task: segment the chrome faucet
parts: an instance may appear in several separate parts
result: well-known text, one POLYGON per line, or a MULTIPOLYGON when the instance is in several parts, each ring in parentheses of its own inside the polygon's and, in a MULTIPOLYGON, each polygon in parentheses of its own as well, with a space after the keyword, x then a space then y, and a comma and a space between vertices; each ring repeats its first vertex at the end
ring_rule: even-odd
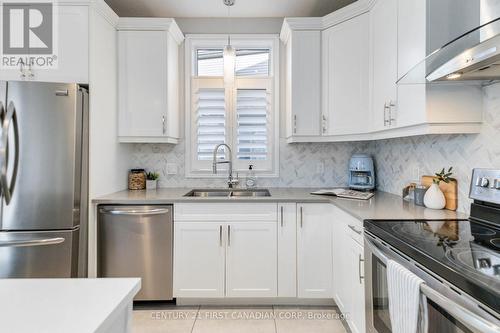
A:
POLYGON ((240 180, 236 179, 233 179, 233 171, 232 164, 233 166, 232 157, 232 153, 231 149, 227 144, 223 143, 222 144, 218 144, 214 149, 213 154, 213 173, 217 175, 217 165, 220 164, 227 164, 229 165, 228 174, 228 179, 227 183, 229 188, 233 188, 233 186, 238 184, 240 180), (217 161, 217 154, 221 146, 228 148, 229 160, 225 160, 217 161))

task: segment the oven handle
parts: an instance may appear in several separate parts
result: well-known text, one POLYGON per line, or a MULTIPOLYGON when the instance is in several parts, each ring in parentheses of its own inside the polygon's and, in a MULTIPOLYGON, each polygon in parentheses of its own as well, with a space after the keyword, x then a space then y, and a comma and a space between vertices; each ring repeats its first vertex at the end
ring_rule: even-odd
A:
MULTIPOLYGON (((430 287, 423 283, 420 288, 422 293, 458 320, 468 328, 474 332, 481 333, 500 333, 500 327, 484 319, 460 305, 455 303, 430 287)), ((365 232, 365 240, 371 252, 385 264, 387 264, 388 258, 379 247, 385 247, 381 242, 368 235, 365 232)))

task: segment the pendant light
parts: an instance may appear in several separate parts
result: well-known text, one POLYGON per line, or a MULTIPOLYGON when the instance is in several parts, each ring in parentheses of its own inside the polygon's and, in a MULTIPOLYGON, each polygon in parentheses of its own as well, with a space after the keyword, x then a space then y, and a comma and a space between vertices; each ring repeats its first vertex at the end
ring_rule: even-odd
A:
POLYGON ((236 52, 235 48, 231 44, 231 38, 229 32, 230 23, 229 25, 230 13, 230 9, 234 4, 236 0, 223 0, 223 2, 228 8, 228 16, 227 20, 228 24, 228 42, 224 49, 223 53, 224 75, 224 83, 226 87, 233 87, 235 80, 235 70, 236 52))

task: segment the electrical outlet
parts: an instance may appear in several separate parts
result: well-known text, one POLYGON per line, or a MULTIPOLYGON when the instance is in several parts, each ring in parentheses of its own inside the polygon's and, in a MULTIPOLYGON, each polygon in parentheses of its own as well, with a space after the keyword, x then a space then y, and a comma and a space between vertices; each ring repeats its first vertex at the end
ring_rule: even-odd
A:
POLYGON ((173 163, 167 163, 166 170, 167 168, 167 175, 176 175, 178 171, 178 167, 177 164, 173 163))

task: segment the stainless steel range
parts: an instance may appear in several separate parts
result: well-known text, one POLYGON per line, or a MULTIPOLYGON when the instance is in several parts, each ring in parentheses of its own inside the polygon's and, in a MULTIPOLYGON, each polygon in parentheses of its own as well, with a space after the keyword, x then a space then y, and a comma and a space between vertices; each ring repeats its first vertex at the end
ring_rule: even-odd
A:
POLYGON ((421 291, 427 296, 429 324, 429 332, 500 332, 500 170, 474 169, 469 198, 474 200, 471 206, 471 214, 469 220, 437 220, 433 221, 399 220, 368 220, 364 222, 365 232, 365 258, 367 331, 373 333, 381 333, 392 332, 389 313, 386 268, 387 260, 392 259, 402 264, 425 281, 421 291))

